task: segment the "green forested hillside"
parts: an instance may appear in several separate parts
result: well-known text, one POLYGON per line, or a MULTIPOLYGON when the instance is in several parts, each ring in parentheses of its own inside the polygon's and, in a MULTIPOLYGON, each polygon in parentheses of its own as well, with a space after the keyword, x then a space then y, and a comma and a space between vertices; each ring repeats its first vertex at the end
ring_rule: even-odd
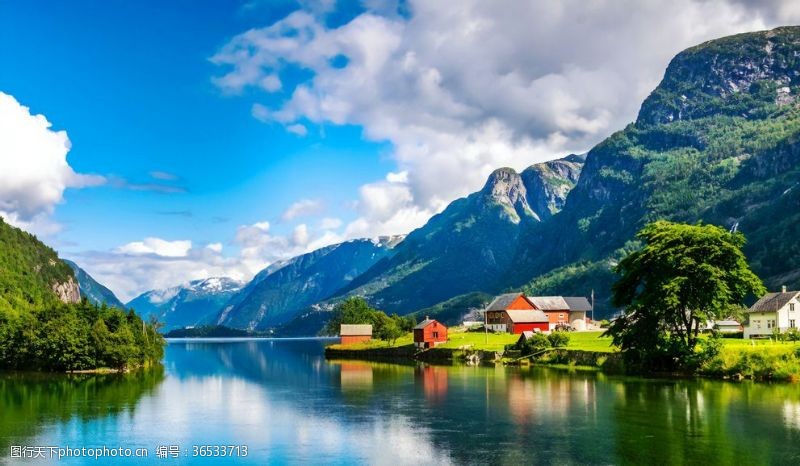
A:
POLYGON ((155 326, 144 322, 134 312, 94 305, 86 300, 76 303, 62 301, 52 288, 54 284, 71 283, 77 291, 72 269, 58 258, 56 253, 33 236, 7 224, 0 219, 0 369, 60 371, 92 369, 102 367, 121 369, 139 366, 159 360, 163 353, 163 340, 155 326))
POLYGON ((55 251, 38 241, 35 236, 6 224, 0 217, 0 313, 16 313, 23 310, 29 310, 57 302, 58 299, 51 289, 54 283, 64 283, 74 276, 70 267, 59 259, 55 251))

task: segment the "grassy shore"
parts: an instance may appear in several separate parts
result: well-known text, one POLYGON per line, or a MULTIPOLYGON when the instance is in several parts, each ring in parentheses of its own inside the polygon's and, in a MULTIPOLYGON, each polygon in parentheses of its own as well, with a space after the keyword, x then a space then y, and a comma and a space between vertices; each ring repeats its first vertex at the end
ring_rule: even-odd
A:
MULTIPOLYGON (((448 335, 448 341, 436 347, 438 348, 453 349, 467 349, 502 352, 507 345, 512 344, 519 340, 519 335, 504 333, 469 332, 459 328, 451 328, 448 335)), ((601 337, 603 331, 592 331, 590 332, 570 332, 570 341, 567 349, 602 352, 614 352, 618 350, 611 345, 611 338, 601 337)), ((375 340, 365 343, 344 346, 337 344, 331 345, 331 349, 342 349, 355 350, 400 347, 409 345, 413 343, 413 335, 409 333, 392 344, 385 341, 375 340)))
MULTIPOLYGON (((780 342, 769 340, 726 339, 722 339, 723 345, 719 355, 709 361, 697 372, 701 375, 719 378, 750 378, 760 380, 773 380, 800 381, 800 343, 780 342)), ((618 348, 612 345, 611 338, 601 336, 604 331, 588 331, 584 332, 571 332, 567 347, 539 359, 538 363, 570 364, 571 355, 584 361, 592 353, 601 353, 592 358, 601 366, 608 359, 600 354, 608 354, 620 352, 618 348)), ((446 343, 439 345, 437 349, 457 350, 462 349, 467 350, 500 352, 518 340, 519 335, 500 333, 469 332, 461 328, 451 328, 446 343)), ((343 346, 338 344, 330 345, 332 349, 352 351, 409 347, 414 342, 410 333, 392 343, 376 340, 366 343, 343 346)))

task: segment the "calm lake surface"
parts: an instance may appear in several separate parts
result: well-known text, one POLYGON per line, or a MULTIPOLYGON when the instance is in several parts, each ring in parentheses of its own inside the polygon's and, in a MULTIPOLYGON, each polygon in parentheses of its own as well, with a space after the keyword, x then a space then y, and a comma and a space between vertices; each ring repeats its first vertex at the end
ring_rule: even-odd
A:
POLYGON ((58 464, 501 464, 800 464, 800 386, 707 381, 649 380, 606 376, 598 373, 535 368, 413 366, 359 362, 327 362, 323 355, 324 340, 273 340, 172 341, 168 346, 163 368, 122 376, 62 376, 0 375, 0 463, 16 464, 24 461, 10 458, 11 446, 125 447, 149 449, 149 459, 117 459, 98 462, 93 459, 62 459, 58 464), (192 458, 194 445, 248 445, 247 458, 192 458), (179 458, 156 459, 156 447, 179 446, 179 458))

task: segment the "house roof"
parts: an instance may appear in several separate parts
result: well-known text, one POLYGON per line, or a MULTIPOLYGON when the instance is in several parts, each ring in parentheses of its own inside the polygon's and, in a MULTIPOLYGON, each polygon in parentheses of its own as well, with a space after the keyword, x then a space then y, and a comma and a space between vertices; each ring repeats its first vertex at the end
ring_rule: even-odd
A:
POLYGON ((592 307, 587 298, 583 297, 563 297, 569 307, 569 311, 591 311, 592 307))
POLYGON ((719 326, 739 326, 741 325, 738 321, 734 320, 721 320, 715 322, 714 325, 719 326))
POLYGON ((541 311, 537 310, 506 310, 506 312, 513 323, 520 323, 543 322, 549 322, 548 316, 541 311))
POLYGON ((532 302, 537 309, 544 311, 570 310, 570 307, 562 296, 548 296, 540 297, 528 297, 528 300, 532 302))
POLYGON ((496 297, 489 305, 486 310, 489 311, 501 311, 506 310, 509 305, 523 293, 515 292, 517 293, 510 293, 502 294, 496 297))
POLYGON ((791 291, 787 292, 782 292, 768 293, 761 298, 749 308, 748 312, 766 312, 777 311, 783 307, 792 299, 800 293, 799 291, 791 291))
POLYGON ((426 318, 426 319, 419 323, 413 328, 416 329, 423 329, 429 325, 435 322, 438 322, 434 319, 432 319, 426 318))
POLYGON ((524 338, 526 340, 533 337, 534 333, 533 331, 523 331, 520 335, 520 339, 524 338))
POLYGON ((340 327, 340 336, 355 336, 372 335, 372 325, 366 324, 342 324, 340 327))

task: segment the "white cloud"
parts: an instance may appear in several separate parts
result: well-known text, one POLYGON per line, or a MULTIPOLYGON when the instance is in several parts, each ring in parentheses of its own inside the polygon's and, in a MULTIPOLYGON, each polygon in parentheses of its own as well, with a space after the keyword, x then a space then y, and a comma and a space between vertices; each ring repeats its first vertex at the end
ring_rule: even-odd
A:
POLYGON ((157 256, 168 257, 186 257, 192 246, 191 240, 182 240, 170 241, 154 237, 149 237, 141 241, 131 242, 117 248, 116 252, 123 254, 136 255, 152 254, 157 256))
POLYGON ((292 233, 292 242, 295 246, 304 247, 308 245, 310 239, 309 234, 308 228, 306 224, 298 224, 294 229, 292 233))
POLYGON ((206 244, 206 248, 213 252, 217 253, 221 253, 223 249, 223 247, 222 243, 216 242, 218 243, 211 243, 207 245, 206 244))
MULTIPOLYGON (((125 246, 112 251, 89 251, 73 255, 72 259, 99 281, 114 291, 124 303, 146 291, 174 286, 187 281, 219 276, 226 276, 239 280, 245 280, 252 277, 252 273, 246 270, 238 258, 230 258, 222 256, 216 247, 189 248, 184 251, 182 246, 173 251, 161 250, 162 254, 143 251, 149 248, 133 247, 133 252, 124 252, 125 246)), ((128 244, 144 244, 148 240, 128 244)))
POLYGON ((325 209, 325 205, 323 201, 318 199, 302 199, 292 204, 282 213, 281 218, 282 221, 288 221, 302 217, 316 215, 322 213, 325 209))
POLYGON ((327 230, 335 230, 341 227, 343 223, 341 219, 333 217, 326 217, 321 219, 319 223, 320 228, 327 230))
POLYGON ((64 191, 68 188, 79 188, 103 184, 106 180, 102 176, 78 174, 68 165, 67 154, 71 147, 66 131, 54 131, 51 124, 44 115, 33 115, 28 107, 22 106, 13 96, 0 92, 0 215, 11 223, 26 229, 45 234, 54 233, 60 228, 49 219, 55 206, 63 201, 64 191))
POLYGON ((292 124, 287 126, 286 125, 286 130, 291 133, 292 133, 301 137, 305 137, 308 133, 307 129, 304 125, 300 124, 292 124))
POLYGON ((390 228, 400 228, 399 233, 419 225, 449 202, 479 188, 493 169, 506 165, 519 168, 572 151, 582 151, 634 119, 642 100, 657 85, 670 58, 680 50, 708 39, 800 21, 800 8, 793 2, 755 2, 740 0, 678 0, 671 2, 614 1, 499 2, 463 1, 454 6, 448 2, 409 1, 410 18, 400 17, 384 4, 334 29, 326 26, 325 16, 318 11, 296 12, 266 28, 248 30, 221 48, 211 61, 227 69, 215 82, 226 92, 239 92, 248 87, 259 87, 262 80, 280 72, 285 66, 297 66, 313 71, 314 77, 286 92, 282 105, 253 107, 254 117, 290 126, 302 120, 316 124, 361 124, 368 139, 392 142, 397 170, 361 189, 358 219, 347 229, 353 234, 386 232, 390 228), (334 67, 330 61, 341 54, 348 59, 346 67, 334 67))

